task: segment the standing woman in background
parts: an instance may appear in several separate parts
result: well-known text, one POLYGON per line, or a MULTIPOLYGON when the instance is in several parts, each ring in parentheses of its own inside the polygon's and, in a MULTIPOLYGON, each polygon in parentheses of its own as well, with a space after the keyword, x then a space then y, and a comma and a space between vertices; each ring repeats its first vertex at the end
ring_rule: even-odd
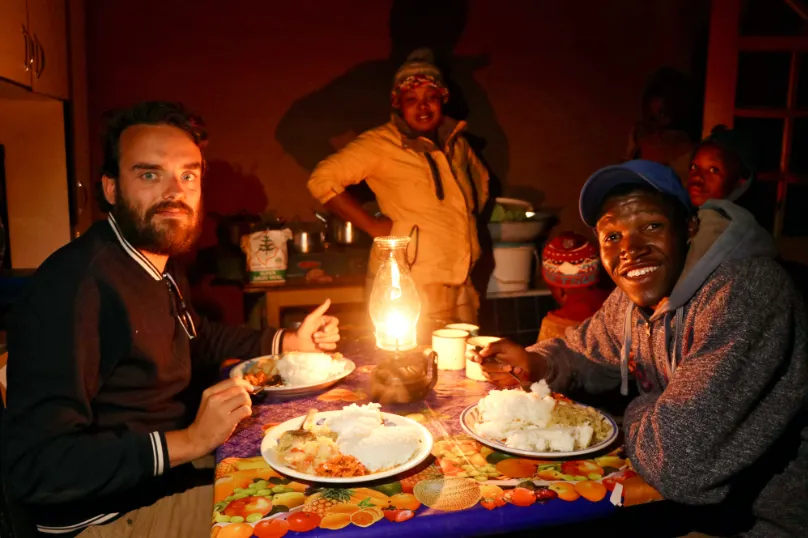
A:
MULTIPOLYGON (((470 281, 471 270, 480 256, 476 219, 488 196, 489 174, 461 134, 467 125, 442 114, 449 95, 440 70, 434 65, 431 52, 425 48, 412 53, 396 73, 391 94, 392 111, 390 121, 365 133, 317 166, 307 185, 313 196, 332 212, 376 237, 391 235, 411 237, 408 254, 412 274, 422 300, 421 320, 434 320, 476 322, 479 298, 470 281), (375 194, 383 217, 378 218, 368 214, 346 188, 364 180, 375 194)), ((376 252, 371 252, 370 275, 375 272, 376 252)))

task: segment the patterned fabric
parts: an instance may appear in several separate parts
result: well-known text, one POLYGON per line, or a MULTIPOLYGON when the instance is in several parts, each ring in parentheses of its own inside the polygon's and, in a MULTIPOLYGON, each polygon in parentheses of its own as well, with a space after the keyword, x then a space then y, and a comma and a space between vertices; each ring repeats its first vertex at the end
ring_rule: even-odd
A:
POLYGON ((448 102, 449 94, 448 90, 440 80, 431 75, 421 74, 415 74, 404 79, 394 87, 391 93, 391 100, 393 108, 400 108, 400 96, 407 91, 424 86, 432 87, 438 90, 441 94, 443 103, 448 102))
POLYGON ((572 232, 565 232, 549 242, 544 248, 542 254, 542 276, 549 285, 561 288, 576 288, 596 285, 599 278, 600 262, 597 249, 585 236, 572 232))
MULTIPOLYGON (((337 410, 354 403, 360 405, 370 402, 371 377, 382 355, 375 348, 372 334, 354 338, 347 337, 340 342, 340 352, 356 364, 354 372, 330 389, 285 400, 255 400, 252 415, 241 422, 226 442, 217 449, 214 493, 211 536, 226 537, 247 536, 251 525, 256 536, 299 536, 315 538, 351 538, 395 536, 416 536, 420 538, 513 534, 580 522, 617 515, 619 503, 627 506, 661 499, 659 495, 636 474, 618 443, 593 455, 548 460, 512 457, 476 442, 464 432, 460 419, 461 412, 496 387, 489 383, 467 379, 464 371, 441 370, 436 384, 424 400, 401 404, 385 404, 381 410, 410 418, 428 429, 434 440, 432 455, 424 464, 396 476, 366 484, 308 484, 275 472, 261 455, 261 444, 267 431, 279 424, 305 414, 310 407, 323 411, 337 410)), ((230 374, 227 365, 222 376, 230 374)))

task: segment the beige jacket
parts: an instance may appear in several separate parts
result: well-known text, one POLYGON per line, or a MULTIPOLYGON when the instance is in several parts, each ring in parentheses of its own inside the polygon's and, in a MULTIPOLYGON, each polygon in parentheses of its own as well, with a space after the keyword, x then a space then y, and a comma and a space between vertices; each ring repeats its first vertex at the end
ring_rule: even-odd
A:
POLYGON ((307 185, 313 196, 323 204, 342 192, 348 186, 365 180, 376 195, 381 211, 393 221, 392 235, 412 237, 408 254, 414 279, 419 286, 434 283, 463 285, 480 254, 475 217, 488 199, 489 174, 461 134, 467 124, 446 118, 439 132, 442 149, 426 138, 411 138, 401 133, 405 128, 395 116, 390 122, 365 132, 344 148, 321 162, 314 171, 307 185), (438 170, 444 193, 444 200, 438 200, 436 184, 426 154, 430 155, 438 170))

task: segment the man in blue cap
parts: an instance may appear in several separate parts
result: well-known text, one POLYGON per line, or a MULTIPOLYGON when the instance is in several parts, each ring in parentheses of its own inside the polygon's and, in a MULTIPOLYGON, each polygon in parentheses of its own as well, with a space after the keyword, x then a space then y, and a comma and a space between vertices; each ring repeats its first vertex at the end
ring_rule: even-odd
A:
POLYGON ((728 201, 712 200, 705 205, 725 215, 730 224, 710 245, 690 248, 699 223, 687 193, 670 167, 639 159, 602 169, 589 178, 580 195, 580 215, 597 233, 603 266, 618 286, 593 318, 565 332, 565 337, 544 341, 526 349, 507 341, 494 343, 479 353, 483 369, 494 383, 507 384, 513 372, 527 382, 545 378, 553 390, 561 392, 576 388, 595 394, 619 387, 627 395, 630 371, 639 391, 624 413, 625 449, 631 463, 644 479, 669 500, 694 505, 716 505, 723 513, 713 521, 735 525, 729 532, 753 536, 808 536, 808 431, 806 413, 808 390, 808 335, 804 305, 785 271, 772 258, 777 254, 772 240, 748 212, 728 201))

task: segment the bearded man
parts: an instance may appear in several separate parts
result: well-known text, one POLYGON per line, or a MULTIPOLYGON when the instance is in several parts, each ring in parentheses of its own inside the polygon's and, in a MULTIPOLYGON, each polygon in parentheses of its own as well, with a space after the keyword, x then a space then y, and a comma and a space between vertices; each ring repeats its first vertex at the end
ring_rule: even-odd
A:
POLYGON ((307 318, 296 332, 268 328, 263 331, 213 324, 198 316, 189 303, 188 281, 170 257, 187 251, 199 235, 202 213, 203 148, 208 137, 201 120, 176 103, 147 102, 119 112, 110 119, 105 139, 101 187, 108 220, 95 223, 83 236, 54 253, 44 262, 15 306, 9 328, 8 397, 2 432, 2 467, 5 489, 33 516, 41 533, 89 536, 209 536, 213 473, 189 465, 222 444, 242 419, 251 415, 250 385, 241 379, 221 382, 190 398, 188 390, 193 366, 292 350, 311 351, 334 349, 339 336, 336 318, 325 316, 328 300, 307 318))

